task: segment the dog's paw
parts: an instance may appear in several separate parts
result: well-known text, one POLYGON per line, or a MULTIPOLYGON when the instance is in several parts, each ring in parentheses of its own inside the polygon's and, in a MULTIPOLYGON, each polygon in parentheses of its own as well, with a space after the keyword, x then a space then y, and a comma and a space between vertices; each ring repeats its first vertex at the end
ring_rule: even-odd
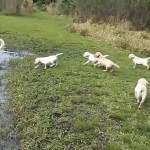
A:
POLYGON ((141 109, 140 105, 138 108, 139 109, 141 109))

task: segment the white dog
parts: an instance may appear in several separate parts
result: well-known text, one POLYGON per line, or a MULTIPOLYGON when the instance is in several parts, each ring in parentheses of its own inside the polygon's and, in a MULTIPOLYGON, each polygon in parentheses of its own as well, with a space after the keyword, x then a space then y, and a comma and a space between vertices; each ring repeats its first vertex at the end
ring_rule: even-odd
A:
POLYGON ((3 52, 5 44, 3 40, 4 39, 0 39, 1 45, 0 46, 0 50, 2 50, 3 52))
MULTIPOLYGON (((45 70, 47 66, 49 64, 51 64, 50 67, 54 66, 54 65, 58 66, 57 65, 58 56, 63 54, 64 53, 60 53, 58 54, 46 57, 40 57, 35 59, 35 64, 36 64, 40 63, 45 65, 45 70)), ((35 68, 39 67, 39 66, 38 64, 35 68)))
POLYGON ((133 54, 131 54, 130 53, 129 58, 133 60, 134 64, 135 64, 133 68, 135 68, 137 64, 138 65, 142 65, 147 66, 147 69, 149 69, 149 65, 148 64, 150 57, 146 58, 142 58, 138 57, 133 54))
POLYGON ((142 108, 141 107, 145 100, 147 95, 147 86, 150 84, 143 78, 142 78, 138 80, 137 85, 135 88, 135 96, 137 104, 139 105, 138 108, 142 108))
POLYGON ((119 66, 110 60, 106 58, 104 58, 100 52, 97 52, 95 55, 95 57, 99 58, 98 59, 98 63, 94 65, 100 65, 106 68, 107 69, 102 71, 105 71, 111 70, 112 73, 113 71, 113 66, 115 66, 119 68, 119 66))
MULTIPOLYGON (((83 64, 85 65, 89 63, 91 63, 96 64, 94 63, 98 62, 98 58, 95 57, 93 53, 92 55, 90 52, 85 52, 83 55, 83 57, 87 58, 89 60, 85 63, 83 64)), ((108 57, 110 55, 101 55, 104 57, 108 57)), ((94 66, 95 66, 96 65, 94 65, 94 66)))

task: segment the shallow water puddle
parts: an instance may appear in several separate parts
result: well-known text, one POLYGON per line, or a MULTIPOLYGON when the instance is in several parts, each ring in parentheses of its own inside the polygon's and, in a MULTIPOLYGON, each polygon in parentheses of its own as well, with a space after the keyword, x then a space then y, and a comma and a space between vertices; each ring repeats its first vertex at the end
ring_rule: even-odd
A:
POLYGON ((11 131, 7 132, 7 130, 11 128, 12 124, 12 118, 11 114, 7 112, 3 109, 7 102, 7 97, 5 91, 5 86, 6 80, 5 76, 3 77, 10 69, 9 64, 8 62, 12 59, 16 59, 17 58, 22 59, 25 55, 29 54, 27 52, 23 52, 7 50, 3 52, 0 52, 0 77, 2 77, 2 79, 0 79, 0 150, 8 150, 12 149, 15 150, 19 148, 21 144, 21 143, 16 137, 17 131, 11 131))

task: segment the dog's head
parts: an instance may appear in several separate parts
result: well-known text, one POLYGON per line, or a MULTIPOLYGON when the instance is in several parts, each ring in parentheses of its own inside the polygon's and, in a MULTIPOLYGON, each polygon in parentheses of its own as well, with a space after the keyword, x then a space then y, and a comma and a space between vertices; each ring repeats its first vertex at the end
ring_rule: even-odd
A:
POLYGON ((41 59, 37 58, 35 60, 35 64, 38 64, 40 60, 41 59))
POLYGON ((150 85, 149 84, 146 80, 147 79, 142 78, 138 80, 138 83, 140 83, 146 86, 146 87, 150 85))
POLYGON ((136 56, 133 54, 129 54, 129 58, 132 59, 136 56))
POLYGON ((90 54, 89 52, 85 52, 83 55, 83 57, 84 57, 88 58, 90 54))
POLYGON ((97 59, 98 58, 102 57, 102 54, 99 52, 98 52, 94 55, 97 59))

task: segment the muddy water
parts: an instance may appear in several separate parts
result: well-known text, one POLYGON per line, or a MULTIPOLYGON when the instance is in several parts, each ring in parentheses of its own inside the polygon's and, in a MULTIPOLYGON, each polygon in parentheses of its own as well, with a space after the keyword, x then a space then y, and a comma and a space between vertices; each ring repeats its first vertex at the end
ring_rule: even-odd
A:
POLYGON ((16 150, 21 146, 21 142, 18 140, 17 135, 17 129, 15 130, 10 130, 12 125, 12 118, 11 114, 5 111, 4 108, 7 103, 7 99, 8 95, 6 93, 5 88, 5 84, 7 79, 5 78, 5 74, 9 71, 10 71, 9 63, 8 62, 12 59, 18 59, 16 58, 22 59, 25 55, 29 54, 27 52, 23 52, 15 51, 5 50, 5 52, 0 52, 0 87, 0 150, 16 150))

